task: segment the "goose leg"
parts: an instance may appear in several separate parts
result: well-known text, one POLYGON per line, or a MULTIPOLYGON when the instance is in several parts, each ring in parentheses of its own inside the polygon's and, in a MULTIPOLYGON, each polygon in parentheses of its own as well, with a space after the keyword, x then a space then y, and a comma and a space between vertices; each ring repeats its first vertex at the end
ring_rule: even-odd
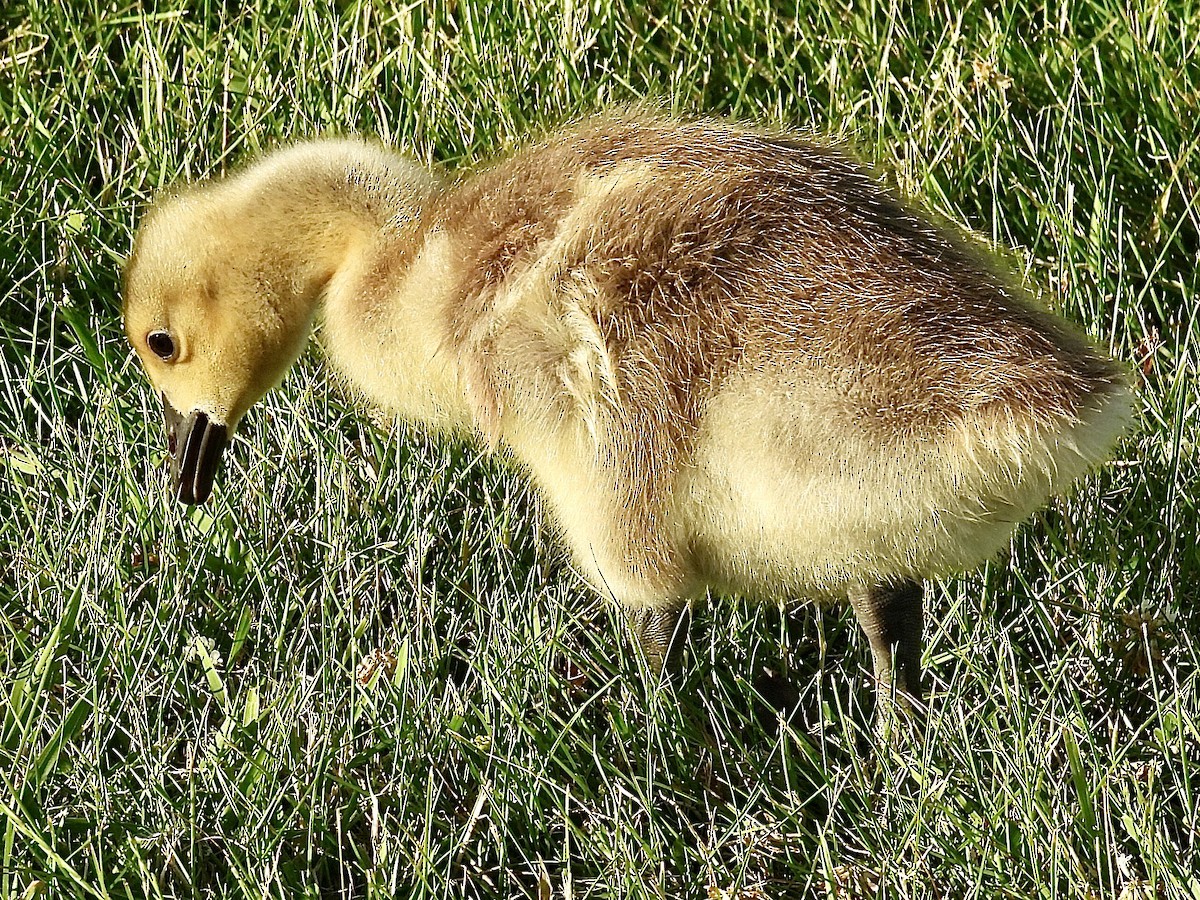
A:
POLYGON ((871 648, 878 700, 879 722, 886 730, 891 710, 920 708, 922 699, 920 661, 923 633, 923 586, 918 582, 905 580, 896 583, 854 587, 849 592, 849 598, 859 623, 866 634, 871 648))
POLYGON ((669 680, 679 665, 683 649, 686 643, 690 619, 690 609, 685 601, 657 607, 626 608, 626 620, 628 627, 641 651, 651 672, 655 675, 666 675, 669 680))

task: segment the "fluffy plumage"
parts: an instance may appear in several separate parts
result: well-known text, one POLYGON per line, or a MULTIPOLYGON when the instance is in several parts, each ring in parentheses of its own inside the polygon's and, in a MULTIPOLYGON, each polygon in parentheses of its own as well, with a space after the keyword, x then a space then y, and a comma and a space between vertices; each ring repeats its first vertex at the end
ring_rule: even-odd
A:
POLYGON ((403 417, 476 432, 489 444, 506 446, 539 486, 582 573, 600 591, 633 609, 673 610, 710 587, 768 595, 837 594, 898 585, 971 567, 997 552, 1021 521, 1103 458, 1130 421, 1132 400, 1123 371, 1069 324, 1044 310, 975 250, 901 201, 839 152, 780 135, 713 122, 684 123, 628 114, 589 120, 456 181, 366 142, 308 143, 276 153, 229 179, 187 189, 155 206, 143 222, 127 272, 126 329, 153 381, 176 410, 200 410, 231 428, 298 355, 316 317, 329 359, 369 400, 403 417), (176 334, 187 355, 164 364, 146 345, 156 328, 176 334))

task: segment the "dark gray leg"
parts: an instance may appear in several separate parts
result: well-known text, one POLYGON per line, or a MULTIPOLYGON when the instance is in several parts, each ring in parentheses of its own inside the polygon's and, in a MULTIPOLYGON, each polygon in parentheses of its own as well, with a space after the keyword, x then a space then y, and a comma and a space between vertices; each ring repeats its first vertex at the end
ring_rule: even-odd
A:
POLYGON ((920 708, 922 699, 920 659, 923 635, 923 586, 911 580, 896 583, 853 587, 848 594, 857 618, 867 637, 871 648, 878 699, 879 720, 884 729, 893 709, 920 708))
POLYGON ((658 675, 666 673, 669 678, 678 665, 686 641, 690 618, 690 611, 686 602, 681 602, 662 607, 626 609, 628 626, 652 673, 658 675))

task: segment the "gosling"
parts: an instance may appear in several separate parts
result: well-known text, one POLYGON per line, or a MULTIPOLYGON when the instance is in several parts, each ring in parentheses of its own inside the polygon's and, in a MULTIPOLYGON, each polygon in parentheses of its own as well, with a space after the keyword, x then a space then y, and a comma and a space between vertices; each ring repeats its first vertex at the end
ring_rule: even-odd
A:
POLYGON ((659 670, 680 647, 689 603, 709 589, 777 598, 848 597, 870 645, 881 704, 920 705, 923 580, 969 569, 996 554, 1023 520, 1105 458, 1131 420, 1132 396, 1123 370, 1067 322, 1047 312, 961 238, 935 226, 838 151, 783 135, 712 121, 682 122, 621 112, 585 121, 472 174, 452 177, 366 141, 329 139, 284 148, 229 178, 184 188, 157 203, 142 220, 125 274, 124 317, 127 336, 164 403, 177 499, 192 505, 208 498, 223 448, 250 407, 285 376, 318 321, 326 355, 357 390, 388 413, 440 429, 470 432, 510 453, 536 483, 586 581, 622 606, 649 665, 659 670))

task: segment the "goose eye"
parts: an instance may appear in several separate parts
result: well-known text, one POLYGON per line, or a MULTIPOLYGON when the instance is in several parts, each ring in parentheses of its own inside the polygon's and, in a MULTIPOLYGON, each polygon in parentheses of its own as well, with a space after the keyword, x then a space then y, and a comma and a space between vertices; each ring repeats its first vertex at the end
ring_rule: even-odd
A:
POLYGON ((147 344, 152 352, 165 361, 169 361, 176 355, 176 349, 175 344, 170 334, 166 331, 158 330, 150 333, 147 337, 147 344))

